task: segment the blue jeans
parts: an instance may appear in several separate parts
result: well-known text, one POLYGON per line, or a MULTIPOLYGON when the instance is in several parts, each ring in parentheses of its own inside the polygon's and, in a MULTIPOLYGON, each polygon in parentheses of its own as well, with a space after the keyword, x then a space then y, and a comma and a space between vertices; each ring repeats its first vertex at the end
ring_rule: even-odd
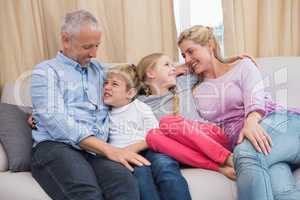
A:
POLYGON ((69 145, 58 142, 45 141, 40 143, 33 149, 32 162, 32 175, 51 198, 57 200, 67 200, 65 199, 75 200, 140 200, 137 181, 129 170, 120 164, 109 160, 102 156, 95 155, 75 149, 69 145))
POLYGON ((146 157, 151 163, 151 167, 153 178, 158 190, 159 194, 161 200, 191 200, 191 197, 189 191, 188 185, 180 170, 180 166, 178 162, 174 159, 164 154, 154 152, 150 150, 146 153, 146 157))
POLYGON ((141 195, 141 200, 191 200, 191 199, 187 183, 181 173, 179 163, 172 158, 164 154, 154 152, 150 150, 148 150, 141 153, 143 156, 151 162, 151 166, 135 167, 134 174, 138 181, 140 191, 141 195))
MULTIPOLYGON (((138 182, 140 193, 140 199, 143 200, 160 200, 159 193, 153 178, 151 166, 142 166, 140 167, 138 166, 134 168, 134 172, 133 173, 136 178, 138 182)), ((154 152, 152 152, 148 150, 141 152, 140 154, 147 159, 148 159, 149 156, 147 155, 152 153, 154 152)))
POLYGON ((257 152, 249 141, 245 140, 234 149, 234 157, 235 165, 237 176, 238 194, 240 200, 300 200, 300 191, 292 174, 291 164, 300 165, 300 115, 287 111, 285 112, 275 112, 271 114, 261 122, 262 126, 271 137, 273 142, 272 149, 269 155, 265 156, 264 154, 257 152))

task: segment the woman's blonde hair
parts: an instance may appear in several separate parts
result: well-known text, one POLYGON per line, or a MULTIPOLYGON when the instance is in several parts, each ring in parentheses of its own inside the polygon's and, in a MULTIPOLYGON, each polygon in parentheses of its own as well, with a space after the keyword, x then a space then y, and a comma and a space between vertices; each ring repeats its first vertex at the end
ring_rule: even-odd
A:
POLYGON ((107 73, 107 77, 108 77, 115 74, 120 76, 126 81, 126 85, 128 90, 132 88, 136 89, 138 92, 139 88, 139 78, 138 78, 136 66, 132 64, 118 64, 109 69, 107 73))
MULTIPOLYGON (((155 67, 159 59, 163 56, 167 56, 166 54, 160 53, 153 53, 142 58, 137 65, 137 72, 140 82, 141 88, 146 94, 147 95, 151 95, 151 91, 149 86, 147 84, 147 71, 150 69, 156 68, 155 67)), ((173 94, 173 114, 175 115, 179 114, 179 97, 176 90, 176 86, 171 88, 170 89, 170 90, 173 94)))
POLYGON ((207 45, 210 42, 208 41, 212 41, 213 43, 214 48, 213 49, 214 55, 219 61, 223 63, 227 63, 229 61, 226 59, 224 59, 221 53, 220 45, 219 44, 216 38, 213 33, 213 29, 212 28, 200 25, 196 25, 189 28, 187 29, 182 32, 181 33, 178 39, 177 44, 179 45, 185 40, 190 40, 194 42, 203 46, 207 45))

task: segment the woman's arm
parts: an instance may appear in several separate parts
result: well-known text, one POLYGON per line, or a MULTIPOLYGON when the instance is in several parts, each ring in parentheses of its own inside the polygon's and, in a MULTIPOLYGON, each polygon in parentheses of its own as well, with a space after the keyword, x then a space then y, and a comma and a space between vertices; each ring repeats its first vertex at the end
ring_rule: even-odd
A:
POLYGON ((245 136, 253 145, 257 151, 267 154, 270 152, 272 142, 270 137, 261 126, 259 123, 262 118, 265 114, 265 101, 264 96, 265 98, 264 88, 262 78, 260 73, 256 66, 249 60, 245 60, 243 69, 242 73, 241 84, 242 88, 245 114, 245 118, 244 125, 241 131, 239 136, 238 143, 241 143, 245 136))

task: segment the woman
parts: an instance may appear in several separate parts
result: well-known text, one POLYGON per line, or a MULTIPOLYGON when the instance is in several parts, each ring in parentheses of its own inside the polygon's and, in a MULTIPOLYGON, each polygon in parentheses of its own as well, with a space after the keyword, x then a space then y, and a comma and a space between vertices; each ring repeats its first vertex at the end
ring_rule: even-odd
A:
POLYGON ((260 73, 253 63, 248 58, 237 62, 225 63, 220 54, 220 49, 211 29, 203 26, 194 26, 182 32, 179 37, 178 44, 186 63, 190 66, 193 72, 198 78, 198 82, 193 89, 193 96, 196 102, 196 106, 202 117, 220 125, 229 136, 234 155, 235 165, 239 195, 239 200, 262 200, 283 199, 300 199, 300 192, 297 188, 290 167, 284 163, 295 164, 300 164, 300 158, 299 150, 300 146, 300 114, 288 110, 278 109, 271 106, 270 102, 265 99, 262 80, 260 73), (280 183, 276 182, 274 175, 280 176, 280 183))

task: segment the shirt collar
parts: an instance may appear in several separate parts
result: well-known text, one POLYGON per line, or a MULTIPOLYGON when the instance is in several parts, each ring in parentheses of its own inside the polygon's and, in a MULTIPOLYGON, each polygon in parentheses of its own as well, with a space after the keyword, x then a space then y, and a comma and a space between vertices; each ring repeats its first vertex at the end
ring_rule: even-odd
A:
POLYGON ((79 63, 68 57, 64 55, 62 51, 59 51, 57 54, 56 59, 65 64, 73 67, 76 69, 83 70, 83 69, 79 63))

